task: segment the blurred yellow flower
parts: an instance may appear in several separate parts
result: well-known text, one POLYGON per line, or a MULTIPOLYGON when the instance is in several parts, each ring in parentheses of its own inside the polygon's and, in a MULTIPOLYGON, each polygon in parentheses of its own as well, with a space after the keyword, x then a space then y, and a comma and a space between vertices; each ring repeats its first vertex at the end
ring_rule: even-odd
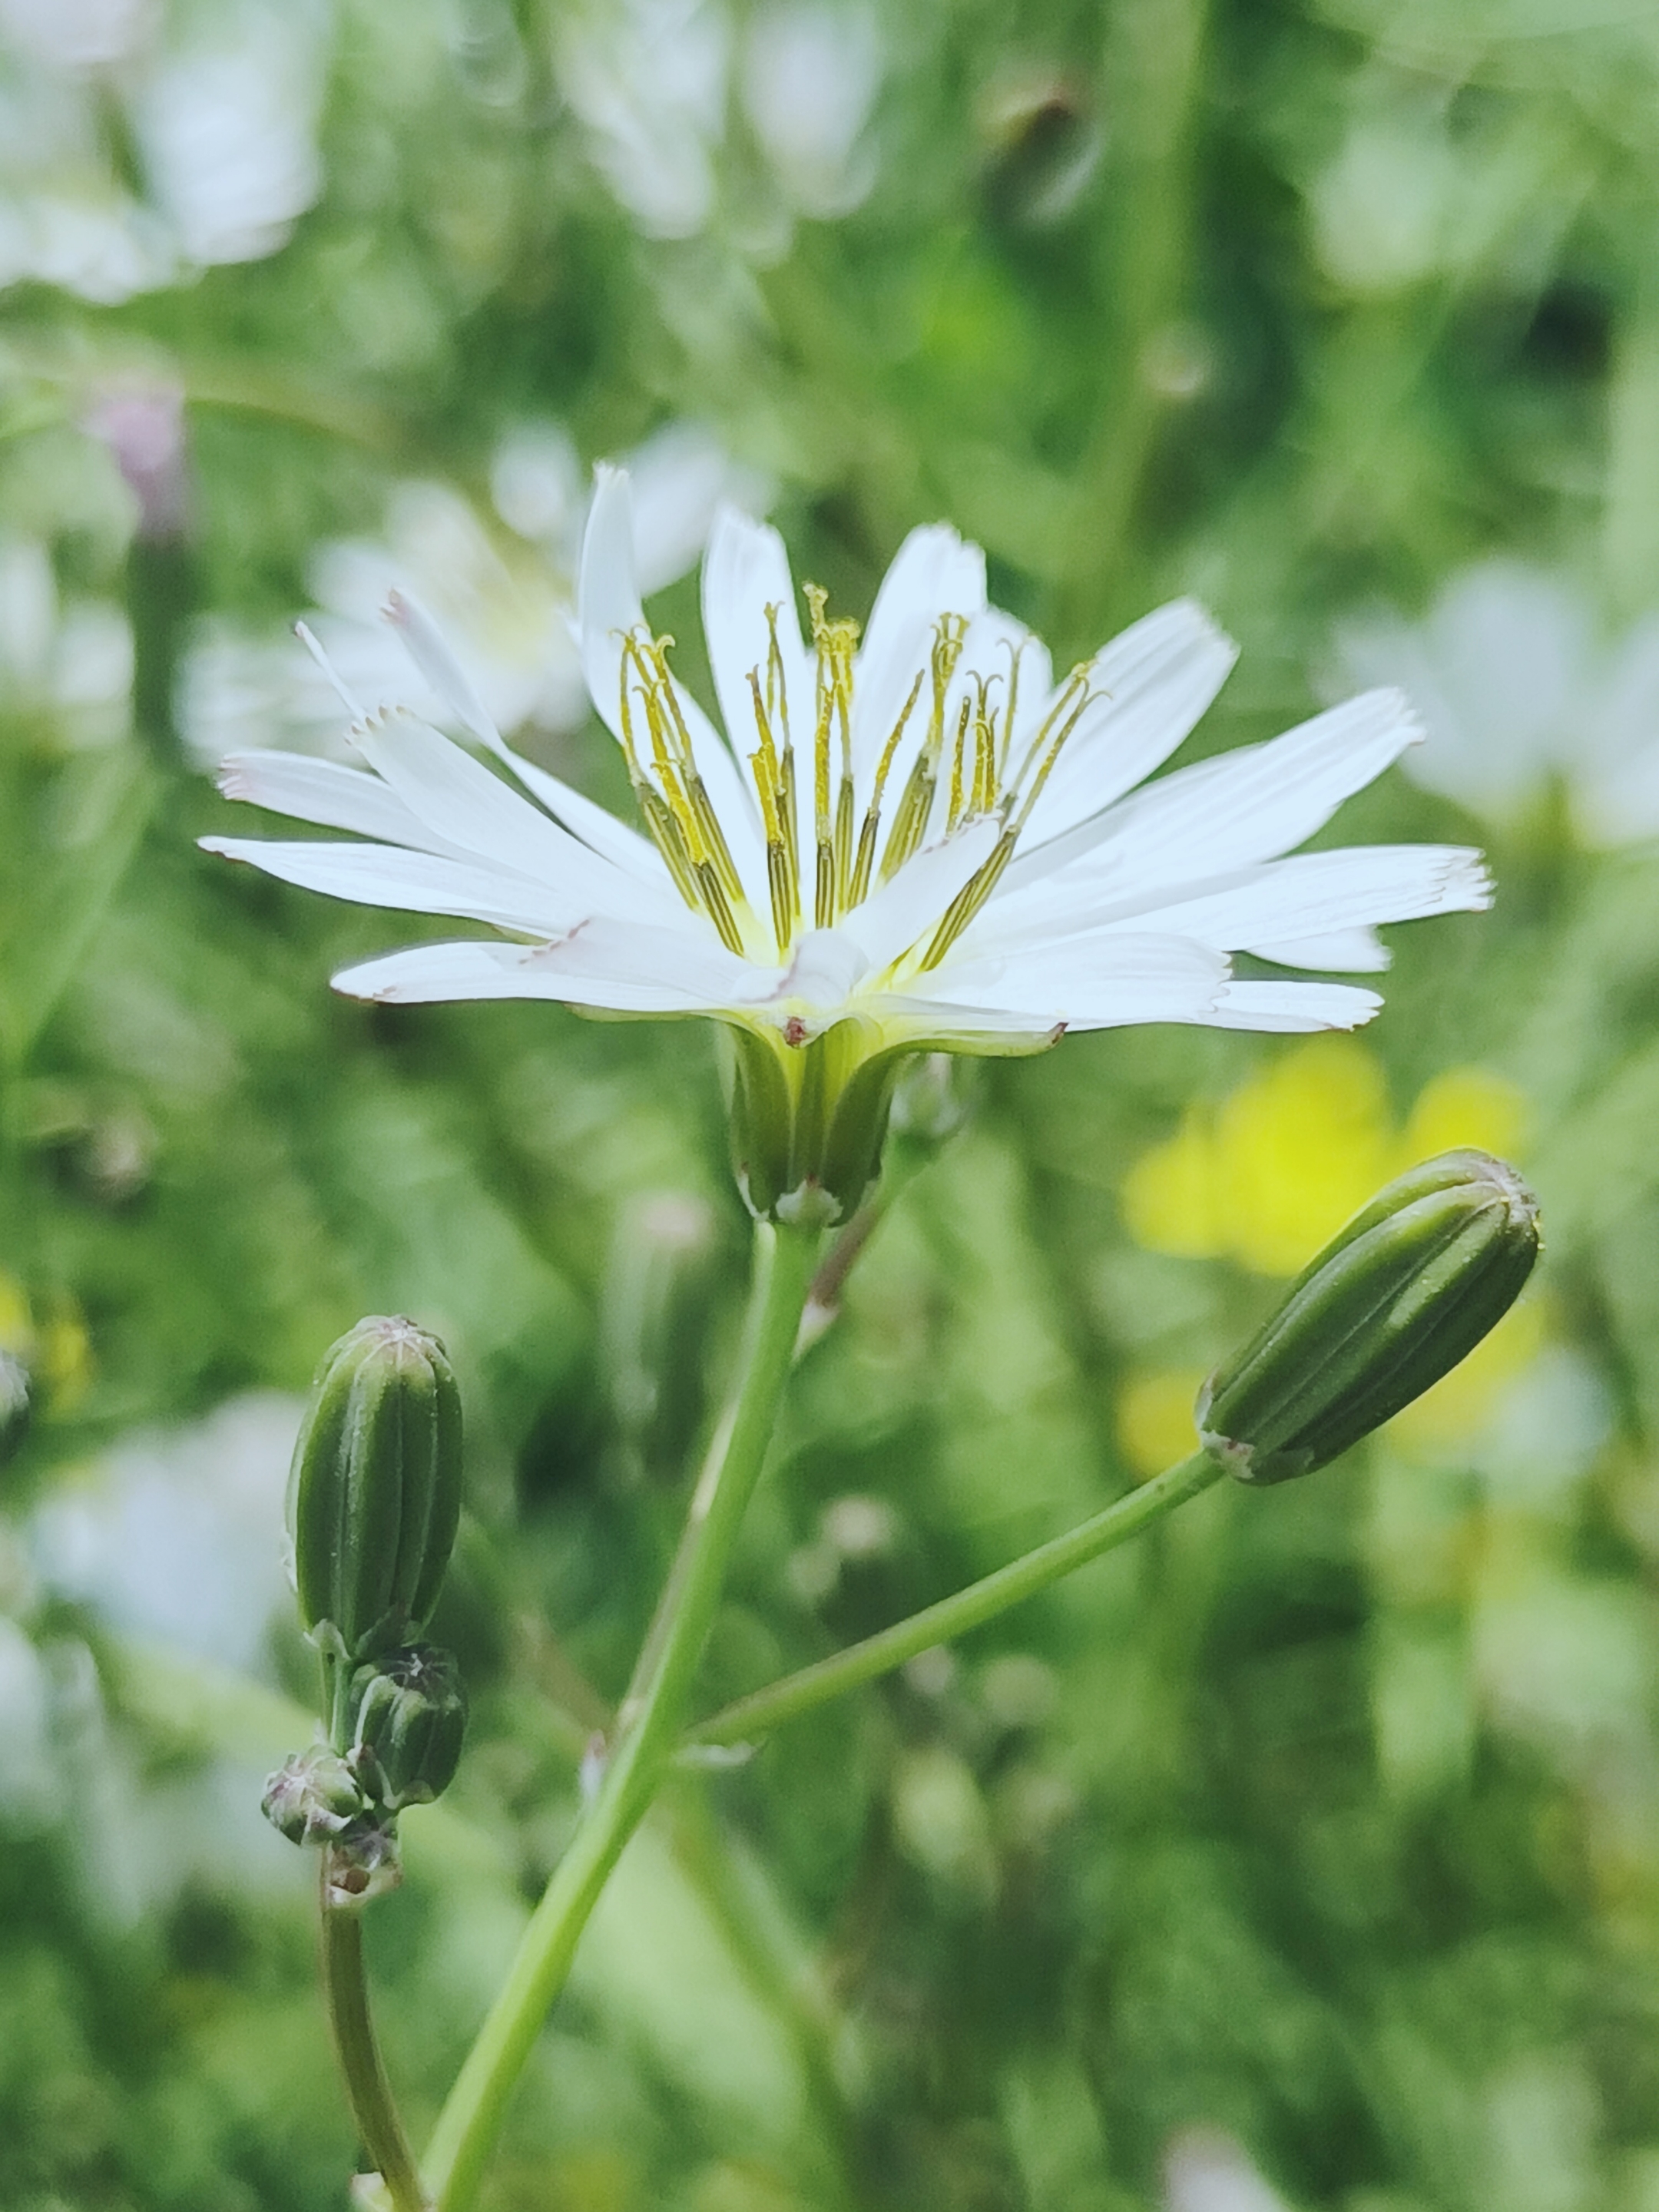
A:
POLYGON ((34 1337, 28 1302, 22 1287, 14 1277, 0 1270, 0 1350, 25 1359, 33 1347, 34 1337))
POLYGON ((1467 1438, 1483 1427, 1503 1389, 1528 1367, 1541 1346, 1545 1333, 1546 1304, 1534 1297, 1516 1305, 1461 1364, 1394 1419, 1389 1434, 1411 1449, 1431 1453, 1467 1438))
POLYGON ((1194 1404, 1206 1376, 1204 1369, 1185 1367, 1151 1371, 1131 1379, 1120 1392, 1117 1407, 1118 1442, 1127 1461, 1137 1477, 1148 1478, 1193 1452, 1199 1445, 1194 1404))
POLYGON ((48 1411, 68 1411, 82 1396, 91 1380, 94 1364, 89 1335, 78 1304, 66 1293, 53 1302, 51 1312, 38 1319, 25 1289, 16 1278, 0 1269, 0 1351, 10 1353, 31 1370, 48 1411))
MULTIPOLYGON (((1381 1064, 1365 1046, 1349 1037, 1319 1037, 1289 1052, 1243 1085, 1218 1107, 1191 1107, 1176 1135, 1142 1155, 1124 1182, 1124 1218, 1136 1240, 1151 1249, 1185 1257, 1231 1259, 1261 1276, 1293 1275, 1391 1176, 1435 1153, 1468 1145, 1511 1157, 1524 1142, 1527 1100, 1511 1083, 1478 1066, 1449 1069, 1433 1079, 1417 1097, 1402 1128, 1394 1122, 1381 1064)), ((1395 1419, 1391 1431, 1407 1447, 1433 1451, 1480 1428, 1502 1389, 1530 1363, 1544 1335, 1544 1309, 1534 1301, 1516 1307, 1470 1357, 1395 1419)), ((1184 1366, 1145 1372, 1125 1385, 1118 1408, 1119 1443, 1132 1468, 1146 1477, 1194 1449, 1193 1406, 1202 1373, 1184 1366)))
POLYGON ((1231 1258, 1257 1274, 1292 1275, 1390 1176, 1421 1158, 1461 1145, 1511 1154, 1522 1139, 1526 1102, 1516 1087, 1478 1066, 1446 1071, 1425 1087, 1401 1131, 1394 1125, 1381 1065, 1364 1046, 1348 1037, 1320 1037, 1286 1054, 1239 1087, 1218 1107, 1191 1107, 1175 1136, 1142 1156, 1125 1180, 1121 1200, 1129 1231, 1146 1248, 1181 1256, 1231 1258))

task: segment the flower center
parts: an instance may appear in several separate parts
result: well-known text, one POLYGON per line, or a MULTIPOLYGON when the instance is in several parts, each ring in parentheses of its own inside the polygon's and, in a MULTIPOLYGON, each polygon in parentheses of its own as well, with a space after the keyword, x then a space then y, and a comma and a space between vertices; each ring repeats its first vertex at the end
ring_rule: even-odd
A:
MULTIPOLYGON (((990 897, 1067 740, 1095 697, 1090 662, 1074 668, 1029 737, 1017 738, 1023 643, 1006 642, 1007 672, 971 672, 951 698, 969 628, 967 617, 948 613, 938 618, 927 664, 919 670, 879 755, 862 820, 858 824, 852 738, 857 623, 829 615, 826 592, 805 585, 816 664, 811 743, 811 855, 804 856, 798 772, 775 603, 767 605, 769 653, 747 675, 758 744, 748 757, 764 828, 771 933, 781 963, 809 928, 829 929, 904 866, 933 834, 949 836, 978 820, 998 819, 1002 831, 989 858, 951 902, 931 933, 902 957, 920 972, 935 967, 990 897), (888 793, 898 753, 927 691, 926 725, 890 811, 888 793)), ((644 819, 686 904, 707 915, 730 951, 754 957, 762 935, 699 770, 666 659, 675 641, 641 628, 622 639, 621 720, 625 761, 644 819)))

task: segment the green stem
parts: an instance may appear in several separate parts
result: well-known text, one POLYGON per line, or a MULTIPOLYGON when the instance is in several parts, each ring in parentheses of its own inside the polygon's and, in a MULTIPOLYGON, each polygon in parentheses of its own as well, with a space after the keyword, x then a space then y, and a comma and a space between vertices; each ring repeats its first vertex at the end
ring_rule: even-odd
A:
POLYGON ((923 1651, 957 1638, 1134 1536, 1170 1510, 1210 1487, 1224 1472, 1218 1462, 1200 1451, 1161 1474, 1069 1532, 891 1627, 735 1702, 689 1732, 688 1745, 728 1746, 749 1741, 896 1668, 923 1651))
POLYGON ((425 2163, 439 2212, 464 2212, 471 2206, 515 2082, 550 2008, 564 1984, 578 1939, 630 1836, 648 1808, 666 1771, 743 1514, 761 1473, 789 1369, 821 1239, 817 1230, 763 1227, 757 1233, 757 1269, 742 1379, 733 1405, 715 1437, 691 1503, 686 1530, 623 1706, 599 1790, 529 1924, 505 1984, 474 2043, 436 2126, 425 2163))
POLYGON ((394 2212, 428 2212, 428 2199, 398 2116, 374 2035, 368 2004, 362 1937, 362 1908, 331 1905, 328 1897, 329 1865, 325 1853, 322 1872, 321 1955, 328 2012, 349 2100, 362 2142, 384 2184, 394 2212))

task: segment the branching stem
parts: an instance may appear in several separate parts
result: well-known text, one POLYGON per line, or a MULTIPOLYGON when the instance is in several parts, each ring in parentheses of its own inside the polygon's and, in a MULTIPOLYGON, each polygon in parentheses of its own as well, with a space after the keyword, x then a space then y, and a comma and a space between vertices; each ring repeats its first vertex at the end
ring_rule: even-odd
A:
POLYGON ((548 2011, 564 1984, 579 1937, 624 1848, 655 1796, 670 1765, 696 1670, 717 1606, 732 1547, 769 1445, 822 1237, 815 1229, 763 1227, 757 1233, 757 1268, 742 1375, 737 1395, 715 1437, 691 1503, 686 1529, 617 1720, 599 1788, 526 1931, 514 1962, 441 2115, 424 2163, 438 2212, 470 2212, 514 2087, 548 2011))
POLYGON ((1218 1462, 1200 1451, 1166 1470, 1073 1529, 940 1601, 847 1649, 737 1701, 689 1732, 687 1746, 729 1746, 757 1740, 778 1726, 905 1663, 926 1650, 951 1641, 1132 1538, 1168 1511, 1211 1486, 1224 1472, 1218 1462))

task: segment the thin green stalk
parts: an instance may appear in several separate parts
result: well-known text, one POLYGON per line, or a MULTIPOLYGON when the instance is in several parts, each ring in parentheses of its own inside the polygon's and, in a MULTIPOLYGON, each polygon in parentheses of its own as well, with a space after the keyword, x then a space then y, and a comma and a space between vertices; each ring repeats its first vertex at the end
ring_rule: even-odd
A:
POLYGON ((369 2011, 362 1937, 362 1908, 332 1905, 328 1895, 329 1864, 325 1852, 322 1871, 321 1954, 328 2013, 351 2110, 362 2142, 381 2178, 394 2212, 428 2212, 428 2203, 382 2063, 369 2011))
POLYGON ((1102 74, 1115 125, 1101 184, 1104 252, 1097 278, 1102 325, 1097 349, 1102 369, 1092 428, 1073 471, 1073 516, 1065 562, 1045 630, 1080 649, 1092 649, 1124 592, 1134 550, 1133 525, 1168 404, 1148 356, 1182 314, 1190 280, 1194 118, 1202 86, 1207 0, 1120 0, 1109 13, 1102 74))
POLYGON ((948 1597, 878 1633, 732 1704, 688 1733, 689 1746, 728 1746, 747 1741, 900 1666, 916 1655, 970 1631, 1137 1534, 1174 1508, 1210 1487, 1224 1472, 1218 1462, 1200 1451, 1157 1476, 1074 1528, 948 1597))
POLYGON ((550 2008, 563 1985, 580 1936, 626 1844, 650 1805, 668 1768, 698 1662, 715 1612, 732 1547, 770 1442, 821 1241, 817 1231, 782 1228, 758 1231, 756 1275, 742 1377, 730 1413, 717 1433, 693 1498, 685 1533, 623 1707, 599 1789, 528 1926, 510 1972, 468 2056, 434 2130, 424 2165, 439 2212, 465 2212, 472 2204, 514 2086, 550 2008))

